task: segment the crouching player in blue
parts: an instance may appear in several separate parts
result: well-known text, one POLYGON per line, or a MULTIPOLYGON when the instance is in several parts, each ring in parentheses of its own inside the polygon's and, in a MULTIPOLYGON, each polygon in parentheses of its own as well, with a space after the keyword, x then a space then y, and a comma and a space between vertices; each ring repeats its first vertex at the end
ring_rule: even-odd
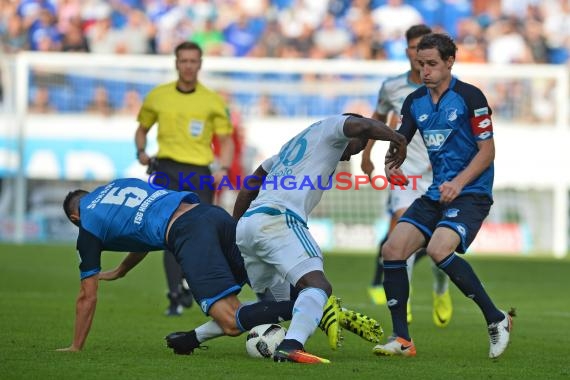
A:
POLYGON ((235 219, 220 207, 200 203, 197 195, 190 192, 177 192, 151 187, 147 182, 136 179, 118 179, 91 192, 76 190, 68 194, 63 204, 64 210, 70 221, 79 227, 77 246, 80 262, 81 287, 76 304, 75 330, 72 345, 59 351, 79 351, 84 347, 95 313, 99 280, 112 280, 122 277, 144 259, 148 251, 167 249, 173 253, 180 264, 194 296, 205 314, 214 319, 187 333, 174 333, 167 338, 168 345, 178 354, 189 354, 204 341, 221 335, 236 336, 259 324, 280 322, 291 319, 293 301, 266 301, 245 305, 240 303, 237 295, 248 280, 243 261, 235 242, 235 219), (130 252, 115 270, 101 272, 101 254, 104 250, 130 252))
MULTIPOLYGON (((416 59, 421 68, 420 73, 424 85, 408 95, 402 107, 400 132, 410 141, 418 129, 426 146, 433 171, 433 182, 424 195, 414 201, 401 218, 382 249, 385 269, 384 287, 392 319, 394 335, 386 344, 376 346, 373 351, 379 355, 416 356, 416 350, 409 333, 406 321, 406 306, 409 295, 409 287, 406 268, 406 259, 414 252, 427 245, 427 253, 461 291, 466 296, 474 301, 481 310, 487 324, 490 343, 489 358, 499 357, 508 345, 512 323, 511 315, 497 308, 485 290, 469 263, 453 252, 464 253, 477 234, 492 205, 492 190, 494 174, 493 164, 495 151, 491 110, 483 93, 476 87, 461 81, 451 75, 457 47, 451 38, 443 34, 430 34, 423 37, 417 47, 416 59)), ((400 174, 398 168, 386 166, 388 176, 400 174)))

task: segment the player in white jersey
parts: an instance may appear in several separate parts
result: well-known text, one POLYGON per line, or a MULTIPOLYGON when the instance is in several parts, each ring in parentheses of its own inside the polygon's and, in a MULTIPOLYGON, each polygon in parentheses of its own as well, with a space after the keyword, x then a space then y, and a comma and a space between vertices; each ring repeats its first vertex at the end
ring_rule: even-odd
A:
MULTIPOLYGON (((390 116, 390 125, 396 127, 398 123, 392 123, 400 113, 405 98, 422 84, 420 76, 420 67, 415 60, 416 54, 416 47, 423 36, 431 33, 431 29, 425 25, 414 25, 406 31, 407 46, 406 53, 410 63, 410 70, 402 74, 387 79, 383 84, 379 92, 376 109, 372 117, 385 123, 390 116)), ((397 186, 390 190, 388 208, 392 216, 388 233, 392 230, 398 220, 415 199, 424 194, 432 181, 432 173, 429 158, 420 131, 416 132, 408 147, 406 160, 400 168, 405 175, 421 176, 416 182, 417 186, 413 189, 410 185, 404 189, 397 186)), ((452 314, 452 305, 448 287, 448 276, 432 262, 432 269, 434 274, 432 318, 435 324, 440 327, 444 327, 449 324, 452 314)), ((386 241, 387 235, 379 247, 374 279, 368 290, 370 296, 375 304, 386 304, 386 298, 382 284, 383 272, 383 262, 381 254, 381 245, 386 241)), ((367 145, 362 155, 361 169, 370 177, 375 168, 370 157, 374 141, 370 140, 367 145)), ((424 248, 407 260, 408 277, 411 285, 413 268, 416 258, 426 253, 424 248)), ((408 324, 412 321, 411 305, 409 299, 407 316, 408 324)))
POLYGON ((274 361, 288 361, 304 363, 325 363, 329 361, 304 352, 304 344, 316 328, 323 314, 323 308, 332 292, 332 287, 324 274, 322 253, 307 228, 307 217, 320 200, 325 189, 330 187, 333 174, 340 160, 348 161, 351 155, 359 153, 364 147, 369 139, 393 141, 395 146, 388 165, 400 166, 406 155, 406 141, 396 132, 381 122, 352 114, 345 114, 316 122, 286 143, 276 155, 264 161, 238 195, 234 209, 234 217, 239 219, 236 234, 236 242, 242 253, 252 288, 259 294, 285 280, 299 291, 293 310, 293 317, 284 341, 279 346, 274 355, 274 361))

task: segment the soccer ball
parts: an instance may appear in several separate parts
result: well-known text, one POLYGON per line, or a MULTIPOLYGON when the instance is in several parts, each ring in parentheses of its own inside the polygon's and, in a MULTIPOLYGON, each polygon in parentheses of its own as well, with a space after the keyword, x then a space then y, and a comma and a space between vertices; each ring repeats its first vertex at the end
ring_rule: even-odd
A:
POLYGON ((246 338, 246 350, 251 357, 260 358, 271 358, 273 355, 277 346, 281 343, 285 336, 287 330, 283 327, 277 324, 263 324, 255 327, 250 330, 246 338))

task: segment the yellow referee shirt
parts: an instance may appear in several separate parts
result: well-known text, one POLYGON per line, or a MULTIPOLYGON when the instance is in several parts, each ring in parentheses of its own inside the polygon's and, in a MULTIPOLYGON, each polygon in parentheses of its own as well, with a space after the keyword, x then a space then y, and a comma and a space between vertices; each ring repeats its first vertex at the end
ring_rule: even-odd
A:
POLYGON ((148 129, 158 122, 158 158, 167 158, 183 163, 204 166, 209 165, 214 159, 212 147, 212 139, 214 135, 230 135, 233 130, 225 103, 220 95, 198 83, 194 93, 181 93, 176 88, 176 81, 155 87, 146 97, 137 118, 139 124, 148 129))

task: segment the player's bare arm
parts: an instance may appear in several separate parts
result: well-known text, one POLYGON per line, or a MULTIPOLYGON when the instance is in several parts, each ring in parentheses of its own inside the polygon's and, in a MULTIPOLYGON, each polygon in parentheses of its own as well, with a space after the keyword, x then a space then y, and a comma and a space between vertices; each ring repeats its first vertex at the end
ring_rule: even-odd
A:
POLYGON ((371 177, 373 172, 375 168, 373 161, 372 163, 371 155, 372 149, 375 142, 375 140, 368 140, 368 141, 362 153, 361 166, 361 170, 369 177, 371 177))
POLYGON ((256 198, 258 194, 264 179, 268 174, 261 165, 255 171, 252 176, 246 177, 246 183, 242 187, 238 194, 234 207, 233 214, 234 219, 239 220, 248 208, 252 201, 256 198))
MULTIPOLYGON (((371 158, 371 152, 376 140, 371 139, 368 142, 362 154, 361 168, 365 174, 371 177, 374 170, 375 166, 371 158)), ((371 117, 373 119, 387 124, 391 128, 395 130, 398 126, 399 117, 393 111, 388 115, 384 114, 380 114, 375 111, 371 117)))
MULTIPOLYGON (((406 173, 403 172, 400 167, 397 167, 389 165, 385 165, 384 169, 386 177, 390 182, 396 185, 408 185, 409 181, 406 177, 406 173)), ((397 129, 399 116, 392 112, 389 117, 388 125, 393 129, 397 129)))
POLYGON ((130 252, 120 264, 115 268, 111 270, 102 272, 99 273, 99 280, 111 281, 120 278, 124 277, 127 273, 141 262, 146 256, 148 252, 142 253, 130 252))
MULTIPOLYGON (((371 152, 376 140, 370 139, 367 143, 362 153, 361 166, 362 171, 370 177, 371 177, 373 172, 375 168, 373 161, 371 159, 371 152)), ((379 114, 376 110, 371 117, 371 118, 379 121, 385 123, 387 119, 387 115, 383 114, 379 114)))
POLYGON ((385 160, 385 165, 389 167, 390 169, 394 168, 398 168, 402 165, 405 160, 407 153, 407 146, 408 142, 406 138, 402 135, 398 133, 394 135, 398 137, 398 141, 392 141, 388 149, 385 160))
POLYGON ((80 291, 76 303, 76 316, 73 342, 71 346, 66 348, 58 349, 58 351, 65 351, 74 352, 82 350, 90 330, 95 312, 97 300, 98 280, 99 275, 95 273, 95 275, 82 279, 80 291))
POLYGON ((494 141, 492 138, 487 140, 477 142, 479 150, 477 154, 473 158, 467 167, 462 171, 452 180, 441 184, 439 190, 441 194, 440 198, 440 202, 444 203, 448 203, 452 201, 456 198, 464 187, 480 175, 483 171, 489 167, 493 161, 495 156, 495 148, 494 141))
POLYGON ((147 142, 147 135, 150 128, 146 128, 140 124, 135 132, 135 145, 137 149, 137 158, 140 164, 145 165, 149 165, 150 158, 145 150, 147 142))
POLYGON ((407 142, 406 138, 393 130, 384 123, 370 118, 362 118, 351 116, 346 119, 343 129, 345 136, 387 141, 391 141, 390 148, 390 157, 388 158, 389 162, 399 167, 405 161, 407 142))

